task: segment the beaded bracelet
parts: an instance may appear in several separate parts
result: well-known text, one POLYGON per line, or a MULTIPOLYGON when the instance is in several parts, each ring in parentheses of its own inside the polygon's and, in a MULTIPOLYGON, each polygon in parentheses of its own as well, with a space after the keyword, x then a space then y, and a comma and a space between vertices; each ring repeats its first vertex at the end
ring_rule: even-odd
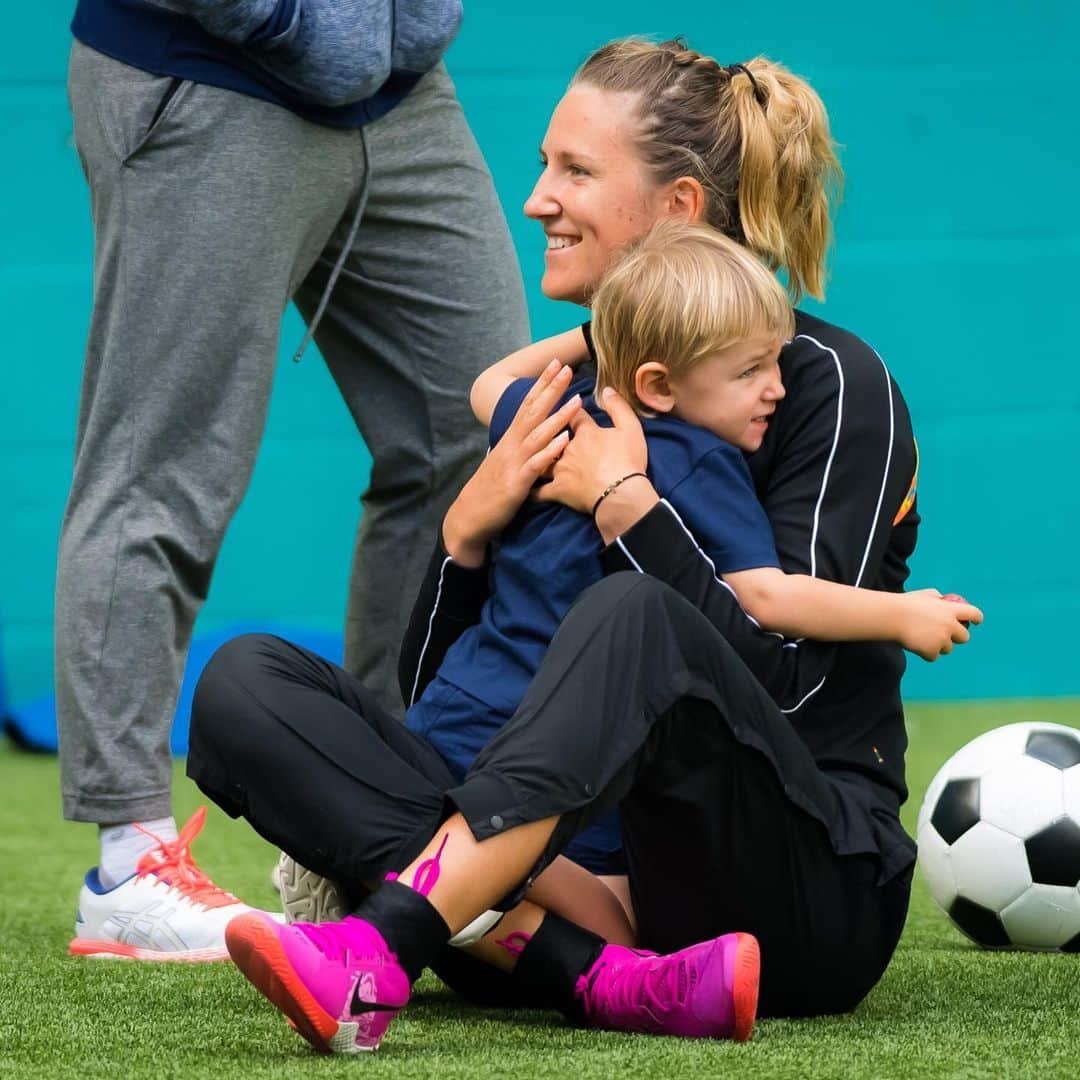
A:
POLYGON ((602 502, 622 484, 631 478, 638 477, 648 478, 646 473, 638 471, 630 473, 611 483, 600 495, 594 504, 592 511, 592 517, 595 523, 596 514, 602 502))

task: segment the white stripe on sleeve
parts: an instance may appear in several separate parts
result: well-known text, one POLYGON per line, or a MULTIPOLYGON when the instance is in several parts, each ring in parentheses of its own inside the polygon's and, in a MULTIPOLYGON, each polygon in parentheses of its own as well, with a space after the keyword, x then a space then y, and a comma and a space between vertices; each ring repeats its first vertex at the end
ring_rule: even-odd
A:
POLYGON ((440 567, 438 587, 434 605, 430 614, 427 633, 417 661, 416 673, 408 704, 410 706, 415 703, 420 676, 423 666, 423 659, 430 641, 435 617, 441 597, 446 567, 452 560, 449 556, 443 560, 440 567))

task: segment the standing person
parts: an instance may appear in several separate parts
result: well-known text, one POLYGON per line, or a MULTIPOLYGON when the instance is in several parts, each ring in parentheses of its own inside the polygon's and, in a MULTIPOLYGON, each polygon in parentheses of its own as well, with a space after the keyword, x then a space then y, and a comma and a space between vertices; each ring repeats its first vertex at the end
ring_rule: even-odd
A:
POLYGON ((432 530, 484 447, 467 411, 467 389, 478 370, 528 339, 520 275, 494 188, 440 59, 459 26, 458 0, 375 5, 359 0, 78 0, 69 78, 77 147, 89 183, 95 231, 95 298, 84 373, 73 480, 60 537, 56 615, 56 679, 65 817, 101 825, 101 857, 82 889, 73 952, 155 959, 210 959, 224 956, 223 925, 242 905, 206 879, 191 860, 189 847, 202 819, 178 832, 171 814, 169 730, 195 615, 204 600, 224 532, 247 487, 266 416, 283 312, 291 297, 297 303, 373 456, 353 569, 346 629, 346 660, 390 709, 401 709, 389 646, 403 631, 427 554, 415 552, 414 538, 432 530))

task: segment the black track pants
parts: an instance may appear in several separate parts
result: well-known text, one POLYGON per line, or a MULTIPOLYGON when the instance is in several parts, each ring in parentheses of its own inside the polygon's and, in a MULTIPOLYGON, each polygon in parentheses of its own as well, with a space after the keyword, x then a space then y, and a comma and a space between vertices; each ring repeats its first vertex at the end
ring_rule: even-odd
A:
POLYGON ((227 644, 209 664, 195 692, 188 774, 229 813, 245 815, 260 833, 315 871, 349 882, 367 881, 403 867, 423 848, 452 804, 462 811, 479 840, 524 823, 559 814, 560 822, 535 871, 539 871, 577 831, 610 807, 619 805, 642 946, 667 951, 732 930, 752 931, 762 943, 762 1015, 813 1015, 851 1010, 879 979, 892 955, 906 916, 909 875, 878 885, 879 864, 872 854, 837 854, 840 805, 834 784, 820 771, 792 726, 705 617, 671 589, 645 575, 616 574, 587 590, 564 620, 518 712, 483 750, 463 784, 456 785, 434 749, 381 712, 359 683, 333 665, 277 639, 254 635, 227 644))

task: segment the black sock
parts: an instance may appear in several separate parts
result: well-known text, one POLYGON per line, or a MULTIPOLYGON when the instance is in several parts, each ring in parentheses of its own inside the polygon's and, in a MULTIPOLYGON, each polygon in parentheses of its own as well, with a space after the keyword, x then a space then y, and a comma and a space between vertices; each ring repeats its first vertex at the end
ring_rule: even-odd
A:
POLYGON ((604 938, 549 912, 522 952, 514 969, 513 977, 529 995, 544 1001, 576 1023, 584 1023, 584 1014, 575 992, 577 980, 593 966, 606 944, 604 938))
POLYGON ((387 881, 361 903, 353 914, 371 923, 382 935, 412 982, 416 981, 425 966, 438 956, 450 937, 450 930, 440 914, 424 896, 397 881, 387 881))

